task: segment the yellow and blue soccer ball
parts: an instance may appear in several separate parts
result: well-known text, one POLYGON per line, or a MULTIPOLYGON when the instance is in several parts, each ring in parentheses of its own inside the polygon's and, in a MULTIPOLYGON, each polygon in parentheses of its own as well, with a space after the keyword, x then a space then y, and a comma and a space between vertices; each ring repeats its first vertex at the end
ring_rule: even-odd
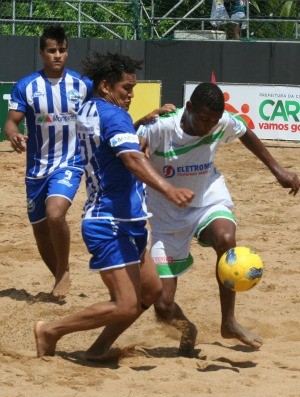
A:
POLYGON ((218 275, 220 280, 224 285, 224 286, 233 291, 246 291, 254 287, 260 280, 263 274, 263 264, 261 258, 256 252, 256 251, 247 247, 237 247, 230 249, 223 254, 218 263, 218 275))

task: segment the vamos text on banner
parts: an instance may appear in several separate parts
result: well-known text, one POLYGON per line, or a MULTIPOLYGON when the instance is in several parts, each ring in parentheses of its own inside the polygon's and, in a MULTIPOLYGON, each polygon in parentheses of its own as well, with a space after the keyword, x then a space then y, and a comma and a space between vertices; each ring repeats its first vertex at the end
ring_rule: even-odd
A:
MULTIPOLYGON (((249 84, 241 84, 217 83, 224 93, 225 105, 225 110, 247 124, 249 128, 253 130, 260 139, 300 141, 300 86, 263 85, 249 84)), ((200 83, 194 82, 186 82, 184 89, 184 103, 188 101, 194 89, 200 83)))

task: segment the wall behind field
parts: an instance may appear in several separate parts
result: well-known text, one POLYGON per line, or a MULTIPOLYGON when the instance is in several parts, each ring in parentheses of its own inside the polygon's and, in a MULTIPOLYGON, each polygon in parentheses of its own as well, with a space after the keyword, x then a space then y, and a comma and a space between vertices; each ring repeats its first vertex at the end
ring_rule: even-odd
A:
MULTIPOLYGON (((183 105, 183 86, 186 81, 209 81, 213 69, 218 82, 239 83, 284 84, 300 85, 300 75, 298 69, 300 62, 300 43, 290 42, 256 42, 220 41, 137 41, 119 40, 77 39, 69 39, 69 55, 67 67, 80 71, 79 63, 82 58, 90 55, 95 51, 104 52, 109 51, 122 53, 144 61, 144 69, 137 74, 139 80, 162 80, 162 102, 172 102, 179 106, 183 105)), ((0 36, 0 51, 1 55, 0 68, 0 81, 15 81, 28 74, 43 67, 39 55, 39 39, 35 37, 0 36)))

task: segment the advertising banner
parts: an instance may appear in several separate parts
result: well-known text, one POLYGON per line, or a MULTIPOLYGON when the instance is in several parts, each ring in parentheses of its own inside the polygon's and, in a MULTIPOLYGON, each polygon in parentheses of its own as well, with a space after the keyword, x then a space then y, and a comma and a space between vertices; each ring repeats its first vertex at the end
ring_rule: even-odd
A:
POLYGON ((149 113, 155 109, 160 107, 161 103, 161 81, 138 81, 134 89, 134 97, 132 100, 130 107, 129 112, 134 122, 149 113))
MULTIPOLYGON (((251 130, 253 130, 260 139, 273 140, 300 141, 300 86, 263 85, 249 84, 241 84, 217 83, 223 92, 225 101, 225 110, 232 114, 248 125, 251 130)), ((200 83, 194 82, 186 82, 184 89, 184 103, 188 101, 194 89, 200 83)))

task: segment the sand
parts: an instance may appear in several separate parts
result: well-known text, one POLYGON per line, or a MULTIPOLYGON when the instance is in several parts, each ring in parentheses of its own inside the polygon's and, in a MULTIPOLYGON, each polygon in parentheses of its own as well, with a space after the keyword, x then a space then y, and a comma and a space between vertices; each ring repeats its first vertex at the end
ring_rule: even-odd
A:
MULTIPOLYGON (((253 290, 237 294, 236 317, 240 323, 262 337, 265 342, 259 351, 253 351, 236 340, 224 340, 220 334, 220 310, 217 284, 214 275, 215 255, 212 249, 199 247, 196 242, 191 246, 196 265, 179 279, 177 300, 198 329, 197 357, 190 359, 176 356, 179 336, 176 330, 157 322, 152 308, 118 339, 114 346, 121 352, 119 357, 107 363, 90 363, 80 359, 80 353, 88 348, 99 334, 99 329, 64 336, 58 343, 56 357, 36 358, 33 324, 38 320, 51 320, 79 310, 97 301, 107 299, 108 295, 99 275, 88 270, 89 255, 81 239, 80 220, 85 194, 83 183, 68 216, 72 232, 71 255, 72 289, 65 302, 60 305, 51 301, 49 294, 53 285, 52 276, 40 259, 26 213, 24 178, 25 156, 12 152, 7 141, 0 144, 1 187, 0 284, 0 396, 18 397, 39 396, 48 397, 103 396, 107 397, 192 396, 242 397, 246 396, 273 397, 300 397, 300 315, 299 265, 300 257, 300 196, 289 196, 287 190, 282 189, 267 169, 238 142, 221 147, 217 157, 217 165, 224 174, 235 203, 235 214, 238 220, 237 245, 253 247, 264 261, 264 277, 253 290)), ((287 168, 300 174, 300 143, 267 143, 272 154, 287 168)))

